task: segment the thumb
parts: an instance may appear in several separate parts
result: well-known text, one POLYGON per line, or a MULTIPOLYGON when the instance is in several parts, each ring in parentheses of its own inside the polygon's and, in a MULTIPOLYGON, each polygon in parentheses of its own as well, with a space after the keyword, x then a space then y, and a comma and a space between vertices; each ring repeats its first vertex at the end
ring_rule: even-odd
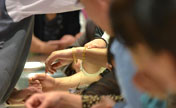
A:
POLYGON ((60 61, 56 63, 51 66, 55 69, 62 67, 62 63, 60 61))
POLYGON ((32 79, 33 80, 37 80, 42 81, 46 79, 46 75, 44 74, 39 74, 35 75, 32 79))
POLYGON ((96 44, 92 44, 88 46, 88 49, 94 48, 98 48, 98 45, 96 44))

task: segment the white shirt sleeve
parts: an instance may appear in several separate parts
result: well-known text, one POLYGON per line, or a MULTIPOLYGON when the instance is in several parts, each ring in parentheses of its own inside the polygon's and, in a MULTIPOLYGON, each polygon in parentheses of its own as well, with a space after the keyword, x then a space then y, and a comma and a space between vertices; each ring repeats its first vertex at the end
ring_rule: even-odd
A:
POLYGON ((13 20, 15 22, 19 21, 23 19, 32 15, 39 14, 56 13, 66 12, 68 11, 79 10, 83 8, 84 7, 80 4, 76 4, 76 1, 78 0, 6 0, 6 8, 9 15, 13 20))

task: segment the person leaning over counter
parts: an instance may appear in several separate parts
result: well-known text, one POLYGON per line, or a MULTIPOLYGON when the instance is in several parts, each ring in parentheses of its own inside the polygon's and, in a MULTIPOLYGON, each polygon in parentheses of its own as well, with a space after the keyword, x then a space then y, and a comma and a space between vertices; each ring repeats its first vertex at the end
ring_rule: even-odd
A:
POLYGON ((79 10, 83 7, 79 4, 78 5, 76 0, 51 0, 53 1, 47 0, 0 0, 0 53, 0 60, 1 58, 0 65, 1 69, 0 76, 0 104, 4 103, 5 102, 12 91, 22 72, 28 54, 31 41, 32 32, 33 28, 33 19, 32 15, 37 14, 58 13, 75 10, 79 10))

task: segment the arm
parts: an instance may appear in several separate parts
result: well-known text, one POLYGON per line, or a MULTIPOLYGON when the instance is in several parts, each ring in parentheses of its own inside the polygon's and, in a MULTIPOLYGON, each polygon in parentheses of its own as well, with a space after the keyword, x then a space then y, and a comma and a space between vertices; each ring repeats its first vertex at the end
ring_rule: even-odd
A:
MULTIPOLYGON (((39 80, 41 83, 44 91, 59 90, 68 90, 70 88, 74 88, 78 86, 79 85, 86 85, 84 84, 88 85, 94 82, 99 80, 101 77, 98 75, 91 77, 93 76, 88 76, 84 74, 84 73, 80 71, 80 72, 77 73, 69 77, 59 78, 57 78, 55 79, 49 76, 47 76, 44 74, 36 75, 35 77, 31 78, 30 82, 37 80, 39 80)), ((101 66, 92 64, 86 61, 85 60, 83 66, 86 67, 86 72, 91 73, 95 73, 99 70, 101 66)), ((62 54, 66 55, 65 53, 62 54)))
MULTIPOLYGON (((105 48, 94 48, 92 49, 86 49, 85 56, 85 61, 86 63, 90 63, 96 65, 103 66, 101 67, 106 67, 107 59, 106 55, 107 57, 107 49, 105 48)), ((84 47, 79 47, 74 50, 76 50, 75 53, 76 51, 76 56, 77 58, 82 60, 84 58, 82 56, 84 49, 85 51, 84 47)))
POLYGON ((58 40, 45 42, 43 41, 42 41, 33 35, 32 37, 32 41, 30 51, 34 53, 51 54, 49 53, 53 53, 51 52, 58 50, 59 46, 59 41, 58 40))
POLYGON ((78 72, 80 73, 77 73, 69 77, 58 78, 54 79, 56 80, 56 82, 58 89, 62 89, 61 88, 65 90, 68 90, 70 88, 74 88, 78 86, 79 85, 88 85, 94 82, 99 80, 100 78, 100 76, 91 77, 89 76, 85 76, 82 72, 78 72))
POLYGON ((41 52, 42 48, 41 45, 42 47, 44 43, 45 42, 43 42, 39 39, 33 35, 32 38, 31 46, 30 51, 36 53, 41 53, 42 51, 41 52))
POLYGON ((100 76, 93 77, 85 76, 82 72, 78 72, 80 73, 77 73, 69 77, 58 78, 54 78, 44 74, 39 74, 29 79, 29 83, 32 85, 36 84, 33 82, 39 81, 42 87, 42 91, 45 92, 56 90, 68 90, 70 88, 75 88, 79 85, 91 84, 91 83, 99 80, 100 78, 100 76))
MULTIPOLYGON (((46 65, 46 72, 56 73, 54 72, 56 72, 56 68, 60 68, 60 67, 64 66, 73 61, 73 54, 71 53, 75 53, 77 59, 81 59, 82 61, 83 57, 82 58, 83 54, 83 53, 85 49, 83 48, 85 47, 77 47, 79 48, 74 48, 73 50, 71 49, 61 50, 53 52, 47 59, 45 63, 46 65)), ((85 57, 85 62, 86 62, 102 67, 106 67, 107 59, 106 54, 107 56, 107 49, 105 48, 100 49, 94 48, 92 49, 87 49, 85 55, 86 59, 85 57)))
MULTIPOLYGON (((95 96, 91 95, 87 96, 86 95, 82 97, 81 96, 81 95, 72 94, 65 92, 48 92, 50 93, 36 94, 30 97, 30 99, 28 99, 26 103, 25 102, 26 107, 31 108, 35 108, 33 107, 35 104, 35 107, 46 108, 54 107, 61 108, 89 108, 94 104, 98 102, 99 102, 99 101, 101 97, 102 96, 95 96), (74 99, 74 103, 73 101, 74 99)), ((121 97, 119 96, 117 96, 113 95, 115 96, 110 98, 116 101, 121 101, 121 97)))
POLYGON ((46 0, 6 0, 6 6, 8 13, 15 22, 19 21, 23 19, 32 15, 39 14, 56 13, 66 12, 69 11, 78 10, 82 9, 82 5, 80 4, 76 4, 76 2, 77 0, 46 0))

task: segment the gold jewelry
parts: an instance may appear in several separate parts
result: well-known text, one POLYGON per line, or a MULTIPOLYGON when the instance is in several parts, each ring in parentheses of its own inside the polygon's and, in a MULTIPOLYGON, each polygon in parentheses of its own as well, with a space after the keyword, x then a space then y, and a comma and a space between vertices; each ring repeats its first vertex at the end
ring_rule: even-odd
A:
POLYGON ((86 58, 86 50, 87 48, 85 46, 82 54, 82 62, 84 62, 86 58))
POLYGON ((77 62, 76 55, 74 51, 74 48, 72 48, 72 53, 74 64, 78 63, 77 62))

